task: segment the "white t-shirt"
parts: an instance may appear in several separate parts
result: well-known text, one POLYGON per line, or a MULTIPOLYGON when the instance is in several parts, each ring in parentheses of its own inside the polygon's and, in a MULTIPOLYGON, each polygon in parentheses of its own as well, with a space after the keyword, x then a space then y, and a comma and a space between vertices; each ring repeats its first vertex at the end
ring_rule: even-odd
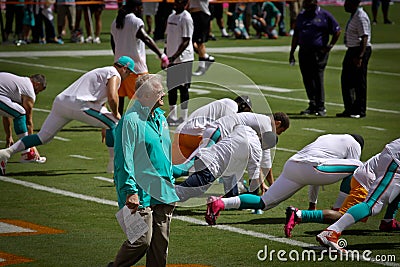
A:
POLYGON ((211 13, 209 9, 209 0, 192 0, 190 1, 189 2, 189 10, 192 9, 197 8, 195 9, 200 9, 200 10, 208 15, 211 15, 211 13))
MULTIPOLYGON (((237 113, 227 116, 221 118, 210 124, 215 125, 219 128, 221 135, 221 139, 228 135, 232 132, 235 126, 240 125, 245 125, 251 127, 257 134, 260 139, 263 133, 272 131, 271 118, 267 115, 249 112, 240 112, 242 113, 237 113)), ((262 156, 261 167, 266 168, 272 168, 272 162, 270 149, 263 149, 262 152, 262 156)))
POLYGON ((290 158, 289 160, 309 162, 319 164, 323 164, 325 159, 355 159, 359 160, 361 153, 361 146, 351 135, 347 134, 327 134, 319 137, 313 142, 302 149, 290 158))
POLYGON ((186 122, 178 126, 175 133, 181 133, 191 135, 201 136, 202 135, 207 124, 211 123, 220 118, 229 115, 234 114, 238 112, 238 107, 237 103, 233 100, 228 98, 224 98, 212 102, 206 105, 199 108, 191 113, 186 122))
POLYGON ((378 165, 378 161, 380 153, 378 153, 378 154, 372 157, 366 162, 361 166, 356 169, 353 175, 353 176, 365 189, 369 190, 370 187, 376 179, 376 176, 374 170, 378 165))
POLYGON ((230 134, 211 147, 200 149, 197 155, 214 176, 216 178, 223 176, 226 177, 236 176, 238 179, 242 177, 246 168, 248 169, 249 179, 258 179, 260 174, 261 144, 256 132, 250 127, 238 124, 230 134))
POLYGON ((249 112, 240 112, 242 113, 237 113, 227 116, 221 118, 210 124, 216 124, 220 130, 221 134, 221 138, 226 136, 233 131, 233 128, 237 125, 245 125, 250 127, 257 132, 257 134, 261 137, 262 133, 272 131, 271 118, 267 115, 249 112))
POLYGON ((33 85, 29 77, 22 77, 9 73, 4 72, 0 72, 0 95, 6 96, 14 102, 22 104, 22 95, 32 98, 34 102, 36 100, 36 96, 33 85))
POLYGON ((125 15, 125 23, 123 29, 116 29, 116 21, 114 20, 111 25, 111 33, 113 37, 115 45, 115 49, 114 62, 115 62, 122 56, 129 56, 134 60, 135 64, 135 72, 138 74, 147 73, 148 71, 146 60, 145 43, 136 37, 136 35, 139 29, 144 26, 144 21, 137 17, 132 13, 125 15))
POLYGON ((173 63, 178 63, 192 61, 194 60, 194 52, 192 43, 193 27, 193 21, 191 16, 188 11, 184 10, 181 14, 177 14, 174 12, 168 17, 167 24, 166 32, 167 36, 166 53, 168 57, 170 57, 175 54, 175 53, 182 42, 182 37, 189 37, 190 39, 189 44, 186 48, 182 53, 173 63))
POLYGON ((57 96, 60 97, 67 97, 70 99, 74 99, 78 101, 85 102, 89 102, 96 103, 101 105, 107 102, 107 84, 109 79, 114 76, 118 76, 121 81, 121 77, 116 68, 112 66, 94 69, 90 71, 83 75, 66 89, 57 96))

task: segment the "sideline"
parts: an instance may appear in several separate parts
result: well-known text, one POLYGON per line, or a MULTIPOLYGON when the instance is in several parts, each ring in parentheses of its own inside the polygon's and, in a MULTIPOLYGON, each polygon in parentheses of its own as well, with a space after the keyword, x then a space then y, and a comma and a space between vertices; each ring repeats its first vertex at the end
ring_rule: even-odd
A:
MULTIPOLYGON (((113 53, 111 49, 105 49, 101 50, 75 50, 69 51, 65 50, 53 51, 20 51, 0 52, 0 58, 25 57, 27 58, 32 57, 44 57, 67 56, 73 57, 86 56, 113 56, 113 53)), ((242 47, 207 47, 207 51, 210 53, 226 54, 235 53, 246 53, 244 54, 253 53, 280 52, 290 53, 290 46, 244 46, 242 47)), ((386 43, 384 44, 372 44, 372 50, 389 49, 400 49, 400 43, 386 43)), ((335 45, 331 51, 343 51, 347 48, 343 45, 335 45)), ((146 54, 155 54, 150 49, 146 49, 146 54)))

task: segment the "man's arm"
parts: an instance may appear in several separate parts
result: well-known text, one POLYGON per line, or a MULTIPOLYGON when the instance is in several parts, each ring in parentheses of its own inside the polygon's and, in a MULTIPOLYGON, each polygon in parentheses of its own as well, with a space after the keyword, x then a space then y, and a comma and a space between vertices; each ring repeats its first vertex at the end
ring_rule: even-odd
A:
POLYGON ((3 117, 3 125, 6 136, 6 147, 10 147, 14 142, 12 136, 12 132, 11 121, 12 119, 8 117, 3 117))
POLYGON ((34 129, 33 120, 33 114, 34 100, 28 96, 22 95, 22 106, 24 107, 26 114, 26 122, 28 133, 29 135, 33 134, 34 129))
POLYGON ((161 59, 161 58, 163 54, 159 49, 155 42, 145 31, 143 26, 141 26, 137 32, 136 37, 144 42, 157 56, 161 59))
POLYGON ((354 63, 357 67, 361 67, 362 63, 362 60, 366 50, 368 39, 368 35, 363 35, 362 37, 361 35, 360 49, 361 47, 360 51, 361 51, 358 58, 354 58, 354 63))
POLYGON ((107 86, 107 90, 108 104, 111 110, 111 111, 116 118, 120 120, 121 116, 118 111, 118 106, 119 102, 118 91, 120 83, 121 82, 119 77, 117 76, 112 76, 108 81, 107 86))
POLYGON ((177 57, 178 58, 181 55, 188 46, 190 43, 190 37, 182 37, 182 41, 179 46, 177 50, 169 59, 170 63, 173 63, 177 57))

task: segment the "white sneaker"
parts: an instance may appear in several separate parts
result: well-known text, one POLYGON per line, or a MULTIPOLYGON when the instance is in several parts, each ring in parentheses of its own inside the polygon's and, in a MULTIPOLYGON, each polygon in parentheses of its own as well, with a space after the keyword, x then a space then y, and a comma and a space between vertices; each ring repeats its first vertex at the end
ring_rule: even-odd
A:
POLYGON ((23 163, 37 163, 42 164, 46 162, 47 160, 47 158, 45 157, 38 157, 34 150, 35 149, 30 148, 29 151, 21 154, 20 162, 23 163))
POLYGON ((85 43, 93 43, 93 38, 94 37, 90 36, 85 39, 85 43))
POLYGON ((2 160, 0 163, 0 175, 5 176, 6 174, 6 166, 7 162, 6 160, 2 160))
POLYGON ((1 149, 0 152, 0 161, 6 161, 6 163, 11 156, 11 152, 10 154, 9 148, 5 148, 7 149, 1 149))
POLYGON ((99 37, 95 37, 95 40, 94 38, 93 43, 98 44, 102 43, 101 42, 100 38, 99 37))

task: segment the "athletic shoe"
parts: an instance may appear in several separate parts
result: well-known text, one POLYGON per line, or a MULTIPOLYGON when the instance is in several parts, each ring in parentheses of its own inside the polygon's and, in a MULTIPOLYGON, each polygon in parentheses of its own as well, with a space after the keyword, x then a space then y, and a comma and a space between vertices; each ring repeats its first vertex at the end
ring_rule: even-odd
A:
POLYGON ((6 160, 2 160, 0 163, 0 175, 5 176, 6 174, 6 166, 7 162, 6 160))
POLYGON ((94 44, 100 44, 101 42, 100 38, 99 37, 95 37, 95 39, 93 41, 94 44))
POLYGON ((216 225, 216 219, 219 217, 220 211, 225 209, 224 203, 223 202, 220 197, 211 196, 207 201, 207 209, 205 217, 206 222, 210 225, 216 225))
POLYGON ((85 43, 93 43, 93 37, 91 36, 89 36, 85 39, 85 43))
POLYGON ((384 221, 386 220, 381 220, 381 222, 379 228, 380 231, 388 232, 395 231, 400 231, 400 222, 394 219, 389 222, 384 221))
POLYGON ((198 69, 194 72, 191 74, 194 76, 200 76, 204 75, 206 71, 204 67, 198 67, 198 69))
POLYGON ((326 115, 326 109, 324 109, 322 110, 316 111, 315 114, 316 116, 325 117, 326 115))
POLYGON ((0 160, 3 161, 7 162, 10 157, 11 157, 11 152, 10 154, 9 148, 5 148, 7 149, 1 149, 0 152, 0 160))
POLYGON ((252 210, 252 214, 261 215, 263 214, 263 210, 259 209, 254 209, 256 210, 252 210))
POLYGON ((184 122, 183 118, 181 116, 179 119, 175 120, 169 117, 168 116, 167 121, 168 125, 171 127, 177 126, 184 122))
POLYGON ((314 114, 316 113, 315 109, 314 109, 310 107, 308 107, 308 108, 300 112, 300 115, 309 115, 314 114))
POLYGON ((46 157, 41 157, 36 154, 34 149, 30 148, 29 151, 21 154, 20 162, 23 163, 41 163, 41 164, 46 162, 46 157))
POLYGON ((326 247, 329 248, 329 247, 337 251, 342 252, 345 250, 336 243, 338 242, 340 235, 341 237, 341 233, 336 232, 332 230, 325 230, 316 236, 316 239, 321 245, 326 247))
POLYGON ((299 209, 291 206, 286 208, 286 217, 284 229, 285 235, 287 237, 292 237, 291 231, 293 230, 294 226, 300 222, 299 218, 297 217, 296 213, 298 210, 299 209))

